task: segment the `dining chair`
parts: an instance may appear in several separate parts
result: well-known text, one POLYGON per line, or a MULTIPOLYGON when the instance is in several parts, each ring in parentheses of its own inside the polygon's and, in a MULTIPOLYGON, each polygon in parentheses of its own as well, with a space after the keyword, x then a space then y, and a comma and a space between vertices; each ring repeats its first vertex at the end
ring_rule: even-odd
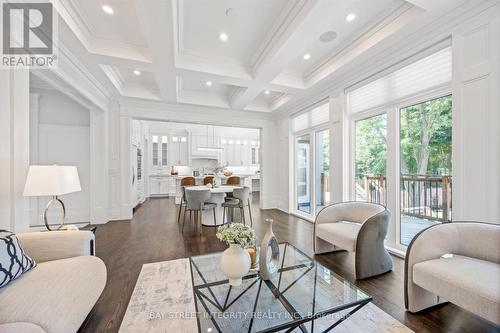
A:
POLYGON ((205 185, 214 183, 213 182, 214 176, 205 176, 203 180, 203 184, 205 185))
POLYGON ((235 188, 233 191, 233 197, 226 202, 222 203, 223 211, 223 222, 225 221, 226 209, 234 210, 235 208, 239 208, 241 217, 242 224, 246 224, 245 213, 245 207, 248 207, 248 209, 250 220, 250 225, 253 226, 253 221, 251 212, 250 197, 249 198, 250 192, 250 187, 243 187, 241 188, 235 188))
POLYGON ((183 231, 184 229, 186 214, 187 211, 194 212, 195 217, 197 225, 199 219, 200 227, 199 231, 201 235, 202 230, 201 226, 202 218, 203 211, 213 209, 214 227, 217 224, 216 219, 216 209, 217 205, 214 203, 206 202, 211 198, 211 193, 209 189, 195 190, 188 187, 185 191, 186 197, 186 206, 184 212, 182 230, 183 231))
POLYGON ((183 206, 184 208, 186 207, 185 188, 191 186, 195 186, 196 184, 196 180, 194 177, 188 176, 190 177, 183 177, 180 182, 181 189, 182 193, 180 205, 179 204, 178 218, 177 222, 179 223, 180 221, 181 213, 183 206))
POLYGON ((240 185, 240 177, 236 176, 231 176, 227 178, 227 185, 231 185, 235 186, 240 185))

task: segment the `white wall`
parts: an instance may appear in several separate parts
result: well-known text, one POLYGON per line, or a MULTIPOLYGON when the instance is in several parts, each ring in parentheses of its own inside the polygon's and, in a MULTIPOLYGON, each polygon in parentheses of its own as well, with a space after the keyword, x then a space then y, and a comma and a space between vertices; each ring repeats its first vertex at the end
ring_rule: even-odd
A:
MULTIPOLYGON (((55 163, 61 165, 77 165, 82 191, 61 196, 66 208, 66 223, 88 223, 90 219, 91 176, 90 135, 90 110, 82 106, 62 93, 55 90, 34 89, 31 99, 34 103, 30 109, 31 127, 30 164, 50 165, 55 163)), ((48 197, 31 199, 30 227, 36 227, 44 226, 42 216, 48 197)), ((55 205, 49 211, 48 217, 50 222, 57 223, 61 214, 59 206, 55 205)))
POLYGON ((473 220, 500 223, 500 4, 490 10, 458 26, 453 32, 453 152, 453 220, 473 220))
POLYGON ((22 196, 26 176, 29 164, 29 72, 25 70, 10 70, 0 69, 0 229, 5 229, 17 232, 28 231, 28 200, 22 196))

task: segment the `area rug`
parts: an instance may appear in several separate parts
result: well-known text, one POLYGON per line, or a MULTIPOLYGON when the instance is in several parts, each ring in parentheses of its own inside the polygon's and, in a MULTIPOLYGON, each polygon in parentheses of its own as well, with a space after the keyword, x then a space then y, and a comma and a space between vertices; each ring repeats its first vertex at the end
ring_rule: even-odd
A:
MULTIPOLYGON (((168 332, 191 333, 199 331, 196 316, 196 308, 192 285, 192 278, 189 259, 174 260, 148 264, 143 265, 119 331, 123 333, 150 332, 168 332)), ((384 332, 397 333, 414 332, 373 304, 369 303, 338 326, 334 328, 331 332, 346 333, 384 332)))

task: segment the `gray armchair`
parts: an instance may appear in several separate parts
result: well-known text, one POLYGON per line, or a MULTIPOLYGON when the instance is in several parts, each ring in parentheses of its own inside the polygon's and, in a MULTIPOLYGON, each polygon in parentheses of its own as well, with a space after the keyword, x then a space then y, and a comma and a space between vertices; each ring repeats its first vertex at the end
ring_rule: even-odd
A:
POLYGON ((451 223, 437 224, 422 231, 414 237, 407 250, 405 265, 405 308, 411 312, 417 312, 435 305, 449 301, 467 310, 500 325, 500 225, 475 222, 453 222, 451 223))
POLYGON ((315 220, 313 240, 315 254, 344 250, 355 252, 355 274, 357 279, 362 279, 385 273, 392 270, 392 259, 383 244, 387 233, 390 213, 384 206, 378 204, 362 202, 343 202, 328 206, 321 210, 315 220))

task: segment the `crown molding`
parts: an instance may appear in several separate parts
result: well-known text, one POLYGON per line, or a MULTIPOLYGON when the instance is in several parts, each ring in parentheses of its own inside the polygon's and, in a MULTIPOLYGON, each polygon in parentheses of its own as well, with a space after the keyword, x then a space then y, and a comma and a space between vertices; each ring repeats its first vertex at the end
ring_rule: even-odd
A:
POLYGON ((383 71, 391 70, 396 66, 417 56, 422 52, 448 40, 454 27, 486 10, 498 4, 498 0, 484 0, 479 4, 475 1, 467 1, 444 15, 434 15, 417 26, 411 28, 410 32, 397 36, 392 37, 389 45, 380 45, 369 52, 356 59, 349 69, 345 69, 333 78, 329 77, 310 90, 310 92, 296 98, 286 105, 277 109, 275 113, 278 118, 295 113, 322 99, 342 93, 344 89, 379 73, 383 71))
POLYGON ((412 9, 418 8, 406 2, 402 4, 394 3, 387 8, 390 14, 383 13, 374 18, 367 24, 363 26, 354 33, 352 37, 345 39, 335 47, 332 51, 313 66, 306 70, 302 76, 303 81, 308 83, 313 80, 314 77, 319 76, 328 69, 328 67, 340 57, 346 55, 351 51, 370 41, 371 38, 377 33, 391 25, 394 21, 412 9))
POLYGON ((285 9, 280 14, 280 16, 267 35, 264 39, 264 43, 258 48, 251 61, 253 73, 257 73, 259 67, 261 67, 263 62, 270 57, 270 56, 283 39, 286 39, 286 35, 294 31, 293 26, 297 25, 299 20, 303 19, 311 10, 317 2, 317 0, 298 0, 294 1, 288 1, 285 9))

